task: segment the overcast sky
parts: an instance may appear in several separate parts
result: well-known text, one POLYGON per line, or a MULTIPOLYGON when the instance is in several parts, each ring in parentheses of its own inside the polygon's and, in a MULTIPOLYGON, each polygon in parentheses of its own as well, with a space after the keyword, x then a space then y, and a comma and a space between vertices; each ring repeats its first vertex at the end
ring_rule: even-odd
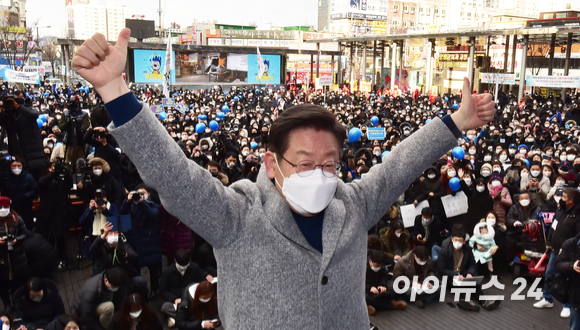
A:
MULTIPOLYGON (((271 24, 276 26, 309 25, 317 26, 317 0, 294 0, 290 1, 272 0, 212 0, 208 1, 192 0, 161 0, 161 5, 165 7, 164 26, 168 26, 170 22, 175 22, 184 27, 189 26, 195 20, 199 21, 216 20, 220 23, 231 24, 246 24, 253 22, 259 24, 271 24)), ((26 5, 27 11, 27 22, 39 21, 39 27, 49 26, 52 28, 39 28, 39 36, 63 36, 65 29, 65 11, 64 6, 65 0, 28 0, 26 5)), ((159 0, 113 0, 116 5, 132 6, 136 8, 136 13, 145 15, 145 19, 159 21, 158 14, 159 0)), ((106 0, 91 0, 92 3, 107 4, 106 0)))

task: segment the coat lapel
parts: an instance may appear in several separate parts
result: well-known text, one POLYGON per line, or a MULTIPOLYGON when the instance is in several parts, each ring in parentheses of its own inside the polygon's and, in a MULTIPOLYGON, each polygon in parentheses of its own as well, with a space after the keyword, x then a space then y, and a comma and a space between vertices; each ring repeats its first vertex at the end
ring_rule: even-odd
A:
POLYGON ((323 231, 322 235, 323 245, 323 250, 321 272, 324 272, 328 266, 334 254, 339 240, 344 227, 346 214, 344 202, 334 197, 328 207, 326 208, 323 223, 323 231))

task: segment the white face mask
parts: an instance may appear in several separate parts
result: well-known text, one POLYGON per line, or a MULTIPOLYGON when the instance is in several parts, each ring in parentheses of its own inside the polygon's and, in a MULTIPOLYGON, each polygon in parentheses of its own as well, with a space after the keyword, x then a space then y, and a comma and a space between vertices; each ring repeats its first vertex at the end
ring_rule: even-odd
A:
POLYGON ((569 161, 573 161, 575 159, 575 155, 567 155, 567 160, 569 161))
POLYGON ((41 295, 37 296, 35 298, 31 298, 31 300, 37 303, 38 303, 42 300, 43 296, 44 295, 41 295))
POLYGON ((464 181, 466 185, 470 186, 472 183, 472 182, 471 178, 465 178, 464 181))
POLYGON ((501 184, 501 182, 497 180, 494 180, 491 185, 492 185, 492 187, 496 188, 500 186, 501 184))
POLYGON ((176 269, 183 275, 189 267, 190 263, 188 263, 188 264, 184 266, 180 265, 177 262, 176 264, 176 269))
POLYGON ((0 209, 0 217, 7 217, 10 213, 10 208, 4 208, 0 209))
POLYGON ((102 170, 100 169, 95 169, 94 171, 93 169, 93 174, 94 172, 95 176, 99 176, 102 175, 102 170))
POLYGON ((483 177, 487 177, 492 173, 488 170, 483 170, 482 172, 481 170, 481 174, 483 177))
POLYGON ((516 149, 509 149, 509 153, 510 155, 514 155, 516 153, 516 149))
POLYGON ((539 176, 541 172, 536 170, 532 171, 531 172, 532 177, 537 177, 539 176))
POLYGON ((402 232, 395 232, 395 236, 398 238, 400 238, 402 234, 402 232))
POLYGON ((279 171, 284 178, 284 186, 282 186, 276 181, 287 201, 296 211, 300 213, 317 214, 324 210, 329 204, 334 196, 336 190, 338 179, 336 176, 331 178, 324 176, 322 169, 315 169, 309 176, 301 177, 295 173, 286 178, 281 171, 275 154, 276 163, 279 171))
POLYGON ((490 226, 494 226, 496 223, 496 219, 494 218, 487 218, 486 223, 490 226))
POLYGON ((204 299, 200 299, 198 300, 202 303, 207 303, 211 300, 211 296, 210 298, 204 299))
POLYGON ((559 203, 562 197, 558 196, 554 196, 554 201, 555 199, 556 203, 560 204, 559 203))
POLYGON ((559 157, 561 161, 566 161, 567 158, 566 155, 562 155, 559 157))
POLYGON ((500 161, 506 161, 507 159, 507 155, 503 154, 499 156, 500 161))
POLYGON ((557 186, 561 188, 562 187, 564 186, 565 182, 566 181, 558 180, 557 179, 556 184, 557 186))
POLYGON ((376 272, 380 271, 381 267, 371 267, 373 266, 370 267, 372 271, 376 272))
POLYGON ((520 155, 521 154, 525 155, 526 154, 526 150, 525 149, 521 149, 520 151, 520 155))
POLYGON ((454 177, 456 176, 456 172, 454 171, 448 171, 448 173, 447 173, 449 177, 454 177))
POLYGON ((484 186, 478 186, 477 185, 476 190, 481 193, 482 192, 486 189, 485 188, 484 186))
POLYGON ((432 174, 428 174, 428 178, 430 179, 434 179, 436 176, 437 175, 430 173, 432 174))
POLYGON ((2 330, 10 330, 10 325, 6 324, 2 324, 2 330))
POLYGON ((426 260, 424 261, 420 261, 415 258, 415 261, 418 265, 423 266, 425 265, 427 261, 426 260))
POLYGON ((16 168, 11 170, 13 174, 17 175, 17 176, 21 174, 22 170, 21 168, 16 168))
POLYGON ((461 242, 453 242, 453 247, 457 250, 461 249, 463 247, 463 243, 461 242))
POLYGON ((142 311, 143 310, 140 310, 136 312, 131 312, 129 313, 131 318, 134 319, 138 318, 141 315, 142 311))
POLYGON ((495 168, 493 168, 493 172, 498 173, 502 172, 501 171, 501 168, 497 167, 495 168))
POLYGON ((469 154, 474 155, 476 154, 476 150, 471 149, 470 151, 469 149, 469 154))
POLYGON ((525 199, 520 201, 521 206, 525 207, 529 206, 530 202, 530 200, 525 199))
POLYGON ((113 245, 118 243, 118 236, 116 235, 109 235, 111 236, 107 236, 107 242, 109 245, 113 245))
POLYGON ((485 162, 487 162, 491 161, 491 156, 485 156, 484 159, 485 162))
POLYGON ((249 152, 247 151, 242 151, 242 156, 246 157, 247 156, 249 155, 249 152))

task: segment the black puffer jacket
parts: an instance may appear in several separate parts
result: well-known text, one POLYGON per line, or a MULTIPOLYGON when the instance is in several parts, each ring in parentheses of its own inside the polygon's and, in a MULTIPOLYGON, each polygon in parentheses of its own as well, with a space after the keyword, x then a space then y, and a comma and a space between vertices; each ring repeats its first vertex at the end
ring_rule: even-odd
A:
POLYGON ((557 273, 568 277, 571 283, 571 287, 569 300, 569 304, 577 311, 579 311, 580 305, 580 274, 575 271, 573 267, 575 262, 580 259, 580 249, 578 246, 578 240, 580 240, 580 234, 565 241, 562 245, 561 250, 556 260, 556 265, 557 273))
POLYGON ((14 237, 18 241, 13 246, 13 250, 9 252, 7 244, 0 246, 0 264, 3 263, 8 267, 1 267, 2 271, 1 276, 7 279, 11 271, 13 278, 24 276, 26 279, 27 273, 27 260, 23 243, 30 234, 21 218, 16 213, 12 211, 7 220, 0 221, 0 237, 7 237, 7 232, 14 237))
POLYGON ((444 209, 441 201, 441 197, 445 196, 446 192, 445 186, 441 182, 441 175, 439 170, 435 167, 429 167, 424 173, 425 180, 422 183, 422 193, 415 198, 419 203, 427 199, 431 208, 432 208, 433 214, 439 215, 444 214, 444 209), (428 178, 428 172, 435 172, 435 178, 431 179, 428 178), (432 192, 435 196, 428 196, 432 192))
POLYGON ((24 325, 29 329, 44 329, 47 324, 51 322, 59 316, 65 313, 65 308, 56 283, 47 279, 42 279, 43 294, 44 294, 40 302, 35 302, 30 299, 28 287, 24 286, 18 289, 14 294, 14 300, 16 309, 17 317, 22 318, 24 325))
POLYGON ((549 231, 547 239, 547 245, 551 246, 554 252, 558 253, 563 243, 568 239, 580 234, 580 217, 577 216, 580 210, 580 203, 573 207, 568 211, 561 207, 556 212, 552 226, 549 231), (554 223, 555 221, 559 221, 555 227, 554 223))
POLYGON ((12 173, 9 174, 7 180, 2 185, 1 190, 2 196, 9 197, 12 201, 12 209, 18 213, 22 217, 26 224, 30 230, 33 224, 32 220, 33 216, 33 201, 38 194, 38 186, 33 176, 24 169, 18 176, 12 173))
POLYGON ((39 115, 38 111, 25 105, 21 105, 18 109, 0 114, 0 124, 7 132, 9 153, 13 156, 19 156, 23 157, 27 168, 33 171, 43 171, 47 166, 43 148, 43 141, 36 121, 39 115))

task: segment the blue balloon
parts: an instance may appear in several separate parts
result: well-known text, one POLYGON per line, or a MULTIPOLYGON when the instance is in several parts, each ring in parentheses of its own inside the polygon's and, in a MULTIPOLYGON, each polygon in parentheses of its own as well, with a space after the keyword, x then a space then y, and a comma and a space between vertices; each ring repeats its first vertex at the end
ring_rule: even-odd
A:
POLYGON ((384 151, 381 156, 381 159, 385 157, 386 155, 390 153, 390 151, 384 151))
POLYGON ((459 104, 455 103, 452 105, 452 108, 457 109, 459 108, 459 104))
POLYGON ((374 117, 371 117, 371 122, 373 126, 376 126, 378 124, 379 120, 380 119, 376 116, 372 116, 374 117))
POLYGON ((44 123, 42 120, 43 119, 37 118, 36 122, 37 122, 39 128, 42 128, 44 123))
POLYGON ((213 120, 211 121, 210 121, 209 125, 210 129, 214 130, 212 131, 217 131, 219 128, 219 123, 218 125, 217 121, 213 120))
POLYGON ((48 98, 50 94, 47 92, 46 92, 43 94, 45 98, 48 98))
POLYGON ((251 149, 254 150, 258 145, 259 144, 255 142, 251 142, 250 145, 251 149))
POLYGON ((207 116, 202 114, 203 115, 199 115, 198 118, 198 119, 203 121, 207 120, 207 116))
POLYGON ((446 95, 444 99, 446 101, 448 101, 449 99, 446 95))
POLYGON ((48 121, 46 120, 48 119, 46 115, 45 114, 41 114, 39 117, 39 119, 41 119, 43 123, 48 121))
POLYGON ((529 168, 530 164, 530 163, 528 159, 524 159, 524 161, 527 165, 529 168))
POLYGON ((239 97, 237 96, 235 96, 234 99, 234 101, 239 101, 239 97))
POLYGON ((375 95, 374 93, 373 93, 371 93, 371 97, 373 97, 374 99, 375 95))
POLYGON ((159 118, 162 120, 166 120, 168 116, 168 114, 164 111, 159 114, 159 118))
POLYGON ((260 93, 260 91, 261 90, 257 89, 255 91, 256 94, 260 93))
POLYGON ((218 112, 217 114, 217 118, 222 119, 224 119, 226 115, 225 114, 224 112, 218 112))
POLYGON ((222 107, 222 111, 225 113, 228 113, 229 111, 229 106, 226 104, 225 103, 222 107))
POLYGON ((204 132, 206 127, 207 126, 203 123, 198 123, 195 128, 196 133, 200 134, 204 132))
POLYGON ((427 119, 425 122, 425 124, 429 124, 427 123, 431 122, 431 119, 427 119))
POLYGON ((348 135, 349 137, 349 142, 352 143, 357 141, 360 140, 362 133, 360 129, 355 127, 350 130, 348 135))
POLYGON ((465 150, 463 148, 459 147, 455 147, 452 152, 453 156, 456 158, 460 160, 464 158, 465 156, 465 150))
POLYGON ((460 179, 456 177, 454 177, 450 179, 449 183, 449 187, 455 192, 459 190, 461 188, 460 183, 460 179))

